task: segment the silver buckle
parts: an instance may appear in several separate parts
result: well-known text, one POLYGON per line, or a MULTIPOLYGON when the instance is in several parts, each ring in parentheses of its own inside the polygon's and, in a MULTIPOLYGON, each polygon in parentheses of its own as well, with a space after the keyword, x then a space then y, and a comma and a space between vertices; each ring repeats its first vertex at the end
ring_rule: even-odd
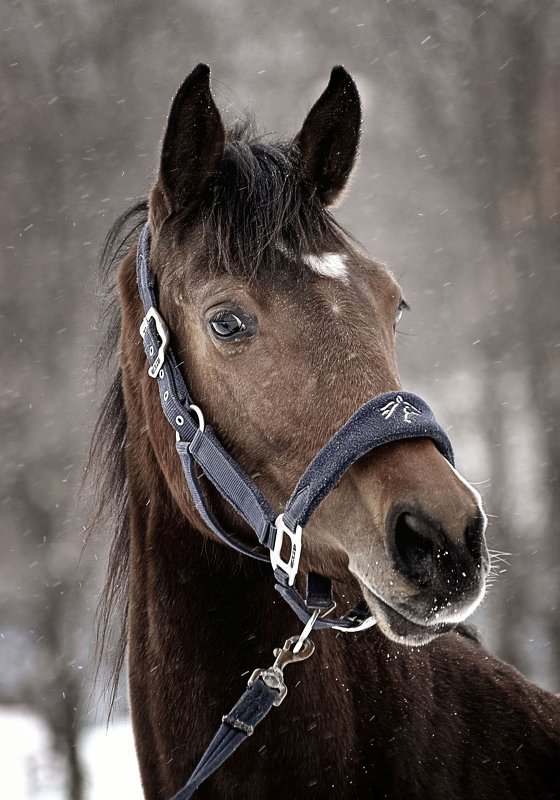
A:
MULTIPOLYGON (((364 620, 353 627, 347 627, 335 625, 330 626, 332 629, 340 631, 344 633, 353 633, 365 630, 377 624, 377 620, 371 616, 364 620)), ((352 619, 349 616, 348 619, 352 619)))
MULTIPOLYGON (((194 412, 197 418, 198 423, 200 432, 203 433, 205 429, 205 421, 203 413, 199 406, 192 404, 188 406, 188 410, 194 412)), ((182 425, 184 421, 182 417, 176 417, 176 424, 182 425)), ((176 430, 175 434, 177 443, 182 441, 180 437, 179 431, 176 430)))
POLYGON ((293 586, 298 571, 301 552, 302 526, 296 525, 295 531, 290 530, 284 522, 284 515, 280 513, 275 522, 276 535, 274 545, 270 552, 270 560, 274 570, 278 568, 282 569, 288 576, 288 585, 293 586), (281 556, 281 551, 284 533, 289 537, 291 545, 289 559, 285 562, 281 556))
POLYGON ((275 661, 273 665, 267 669, 257 669, 252 673, 247 685, 252 686, 259 677, 268 687, 278 692, 277 698, 273 700, 273 705, 278 706, 282 703, 287 693, 287 689, 284 679, 283 670, 289 664, 304 660, 312 655, 315 648, 313 642, 309 639, 302 640, 302 636, 296 636, 288 638, 283 647, 274 650, 275 661))
POLYGON ((157 356, 154 362, 148 369, 148 374, 153 378, 157 378, 160 370, 165 360, 165 354, 170 342, 169 332, 165 322, 157 310, 152 305, 143 319, 140 328, 140 334, 143 340, 148 329, 150 319, 154 320, 157 332, 161 340, 161 344, 158 350, 157 356))

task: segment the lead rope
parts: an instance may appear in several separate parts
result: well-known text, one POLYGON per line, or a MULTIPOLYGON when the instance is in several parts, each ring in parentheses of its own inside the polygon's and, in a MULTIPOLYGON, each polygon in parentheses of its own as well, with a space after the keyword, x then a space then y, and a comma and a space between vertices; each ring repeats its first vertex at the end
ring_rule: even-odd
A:
POLYGON ((274 650, 275 660, 271 667, 264 669, 260 668, 255 670, 249 679, 246 690, 230 712, 222 717, 222 723, 185 786, 173 796, 172 800, 189 800, 202 783, 216 771, 254 731, 257 726, 268 714, 273 706, 280 706, 288 692, 283 672, 287 665, 305 660, 313 654, 315 647, 313 643, 308 637, 321 611, 316 609, 299 635, 288 638, 282 647, 274 650))

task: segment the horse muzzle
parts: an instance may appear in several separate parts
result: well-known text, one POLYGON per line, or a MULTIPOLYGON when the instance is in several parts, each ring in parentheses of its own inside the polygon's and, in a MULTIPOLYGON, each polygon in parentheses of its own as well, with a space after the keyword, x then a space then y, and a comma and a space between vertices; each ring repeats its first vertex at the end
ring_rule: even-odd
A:
POLYGON ((452 541, 442 528, 424 515, 399 508, 387 520, 386 546, 390 557, 390 568, 385 567, 378 577, 369 568, 363 576, 358 569, 353 570, 360 584, 364 598, 381 630, 392 640, 410 645, 425 644, 465 620, 476 608, 484 597, 489 564, 489 558, 484 539, 486 518, 481 509, 469 521, 460 542, 452 541))

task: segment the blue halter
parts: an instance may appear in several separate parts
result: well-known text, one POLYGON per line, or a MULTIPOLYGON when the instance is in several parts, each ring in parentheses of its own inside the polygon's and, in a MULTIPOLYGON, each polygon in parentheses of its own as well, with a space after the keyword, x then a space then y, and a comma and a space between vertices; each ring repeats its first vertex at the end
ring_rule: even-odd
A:
POLYGON ((149 366, 148 374, 157 381, 163 412, 176 434, 176 447, 189 488, 199 515, 210 530, 228 545, 243 554, 262 561, 270 560, 276 581, 275 588, 305 625, 302 635, 288 640, 271 668, 254 672, 244 694, 229 714, 223 717, 221 726, 189 781, 173 800, 187 800, 201 783, 221 765, 275 705, 279 705, 286 693, 282 670, 287 664, 309 657, 315 648, 307 637, 312 628, 334 628, 348 633, 362 630, 376 623, 364 601, 338 619, 325 617, 335 608, 330 578, 311 573, 307 575, 306 599, 294 587, 301 554, 303 530, 316 508, 360 457, 385 444, 406 439, 429 438, 450 463, 455 463, 449 437, 437 422, 429 406, 418 396, 400 390, 379 395, 363 405, 314 457, 297 484, 282 513, 277 515, 253 482, 223 447, 212 428, 205 424, 203 412, 192 400, 170 344, 168 329, 157 308, 157 280, 149 265, 150 231, 146 223, 139 240, 137 250, 137 282, 145 313, 140 329, 149 366), (267 556, 240 543, 224 530, 209 510, 196 474, 196 465, 255 532, 259 544, 270 551, 267 556), (283 545, 288 540, 288 557, 282 557, 283 545))
MULTIPOLYGON (((137 281, 145 312, 140 331, 149 365, 149 375, 157 381, 163 412, 176 434, 176 447, 188 485, 198 512, 205 523, 221 540, 242 554, 264 561, 270 560, 277 583, 276 588, 302 621, 307 622, 317 607, 322 613, 333 608, 329 579, 311 574, 308 578, 308 589, 306 601, 294 587, 301 553, 303 529, 317 507, 358 459, 375 448, 396 441, 415 438, 430 438, 450 463, 454 464, 453 451, 448 436, 437 422, 429 406, 419 396, 403 391, 383 393, 363 405, 314 457, 296 486, 282 513, 277 515, 257 487, 223 447, 212 428, 205 423, 203 413, 191 398, 169 341, 168 329, 157 308, 157 280, 149 265, 150 232, 147 224, 141 233, 137 250, 137 281), (259 543, 269 550, 269 556, 265 556, 241 544, 222 528, 208 508, 196 474, 196 465, 255 532, 259 543), (281 557, 285 538, 289 539, 288 558, 281 557)), ((361 602, 357 608, 338 619, 317 619, 314 628, 333 627, 347 631, 354 631, 375 623, 361 602)))

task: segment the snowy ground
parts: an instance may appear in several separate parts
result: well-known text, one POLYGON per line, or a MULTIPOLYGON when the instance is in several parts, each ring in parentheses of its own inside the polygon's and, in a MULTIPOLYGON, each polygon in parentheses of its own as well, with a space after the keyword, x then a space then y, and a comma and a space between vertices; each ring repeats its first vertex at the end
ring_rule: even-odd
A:
MULTIPOLYGON (((61 769, 49 752, 47 731, 41 722, 28 711, 16 709, 0 709, 0 797, 12 800, 65 800, 66 796, 61 779, 61 769)), ((86 800, 111 800, 124 797, 134 800, 142 797, 133 744, 130 724, 126 721, 112 723, 107 732, 105 726, 93 729, 85 734, 82 746, 82 755, 87 773, 86 800)))

